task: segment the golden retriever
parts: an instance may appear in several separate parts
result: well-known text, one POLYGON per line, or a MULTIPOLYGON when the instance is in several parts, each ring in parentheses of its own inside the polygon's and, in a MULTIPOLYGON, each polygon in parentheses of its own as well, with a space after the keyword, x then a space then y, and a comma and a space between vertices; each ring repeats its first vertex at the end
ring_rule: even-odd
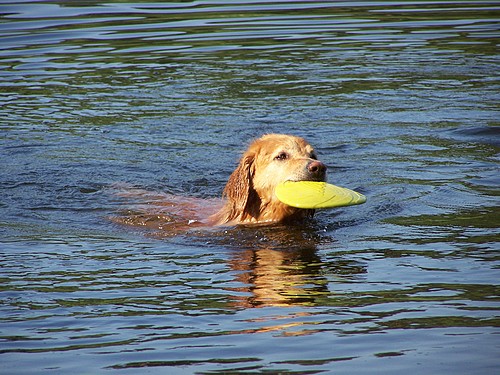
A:
POLYGON ((288 223, 314 216, 314 210, 291 207, 279 201, 275 194, 275 187, 280 183, 286 181, 326 181, 326 165, 318 161, 314 148, 301 137, 281 134, 267 134, 253 141, 243 155, 237 167, 231 175, 223 191, 223 203, 212 199, 184 198, 167 194, 153 196, 152 194, 138 190, 129 191, 121 196, 149 198, 149 214, 129 214, 127 218, 115 218, 115 221, 132 225, 140 225, 158 229, 169 229, 175 233, 190 227, 271 223, 288 223), (157 207, 156 212, 151 212, 151 198, 157 207))
POLYGON ((285 181, 326 181, 326 166, 318 160, 315 152, 312 146, 302 138, 294 136, 281 134, 268 134, 252 142, 242 157, 237 168, 231 175, 223 191, 223 196, 226 200, 225 206, 208 220, 215 225, 229 224, 286 222, 313 216, 315 210, 294 208, 279 201, 274 192, 277 185, 285 181))

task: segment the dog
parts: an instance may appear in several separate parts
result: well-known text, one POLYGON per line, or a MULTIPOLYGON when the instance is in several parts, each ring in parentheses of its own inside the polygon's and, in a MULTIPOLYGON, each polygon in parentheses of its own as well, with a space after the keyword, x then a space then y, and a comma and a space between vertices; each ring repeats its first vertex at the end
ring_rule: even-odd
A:
POLYGON ((326 181, 327 166, 318 160, 316 152, 308 142, 300 137, 282 134, 267 134, 253 141, 240 159, 239 164, 230 176, 222 194, 222 200, 184 197, 168 194, 154 194, 138 189, 121 189, 119 196, 147 201, 146 209, 130 212, 124 217, 114 217, 113 221, 136 226, 144 226, 150 229, 166 231, 168 236, 194 228, 207 227, 232 226, 242 224, 253 224, 292 223, 314 217, 314 210, 291 207, 280 201, 275 194, 275 188, 279 183, 287 181, 326 181))
POLYGON ((275 189, 278 184, 287 181, 326 181, 327 166, 318 160, 316 152, 310 144, 303 138, 284 134, 267 134, 252 142, 242 157, 237 167, 231 175, 223 191, 223 197, 226 203, 217 213, 209 218, 208 222, 214 225, 223 225, 273 223, 286 223, 308 218, 314 216, 314 210, 291 207, 279 201, 275 194, 275 189))

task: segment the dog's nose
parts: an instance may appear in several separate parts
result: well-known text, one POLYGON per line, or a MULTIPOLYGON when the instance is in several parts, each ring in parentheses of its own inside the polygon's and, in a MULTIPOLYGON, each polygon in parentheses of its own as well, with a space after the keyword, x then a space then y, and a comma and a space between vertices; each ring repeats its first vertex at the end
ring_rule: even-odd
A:
POLYGON ((322 178, 325 176, 327 167, 326 166, 326 165, 319 161, 311 161, 307 166, 308 171, 316 177, 320 177, 322 178))

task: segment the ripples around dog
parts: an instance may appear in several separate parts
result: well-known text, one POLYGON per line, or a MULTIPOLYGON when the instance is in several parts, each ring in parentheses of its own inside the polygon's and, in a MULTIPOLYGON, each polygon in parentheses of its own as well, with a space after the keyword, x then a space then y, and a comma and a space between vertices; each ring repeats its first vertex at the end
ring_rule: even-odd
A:
POLYGON ((432 2, 225 1, 171 2, 58 2, 2 1, 0 31, 1 218, 0 373, 97 373, 127 369, 137 372, 189 374, 244 373, 332 373, 371 374, 374 368, 383 373, 493 374, 498 368, 498 237, 498 4, 492 1, 432 2), (329 182, 361 192, 369 199, 365 205, 322 211, 304 226, 241 226, 203 230, 197 227, 174 236, 166 235, 170 212, 161 205, 162 194, 216 200, 250 140, 270 131, 306 137, 329 169, 329 182), (138 200, 111 192, 119 183, 148 193, 138 200))

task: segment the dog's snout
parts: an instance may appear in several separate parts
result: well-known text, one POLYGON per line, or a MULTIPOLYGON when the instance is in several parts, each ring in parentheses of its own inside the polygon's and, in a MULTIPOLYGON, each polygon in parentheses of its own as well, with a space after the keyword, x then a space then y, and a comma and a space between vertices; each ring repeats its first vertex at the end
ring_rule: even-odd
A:
POLYGON ((312 174, 317 177, 324 177, 326 173, 326 169, 327 169, 326 165, 319 161, 311 161, 307 166, 308 171, 312 174))

